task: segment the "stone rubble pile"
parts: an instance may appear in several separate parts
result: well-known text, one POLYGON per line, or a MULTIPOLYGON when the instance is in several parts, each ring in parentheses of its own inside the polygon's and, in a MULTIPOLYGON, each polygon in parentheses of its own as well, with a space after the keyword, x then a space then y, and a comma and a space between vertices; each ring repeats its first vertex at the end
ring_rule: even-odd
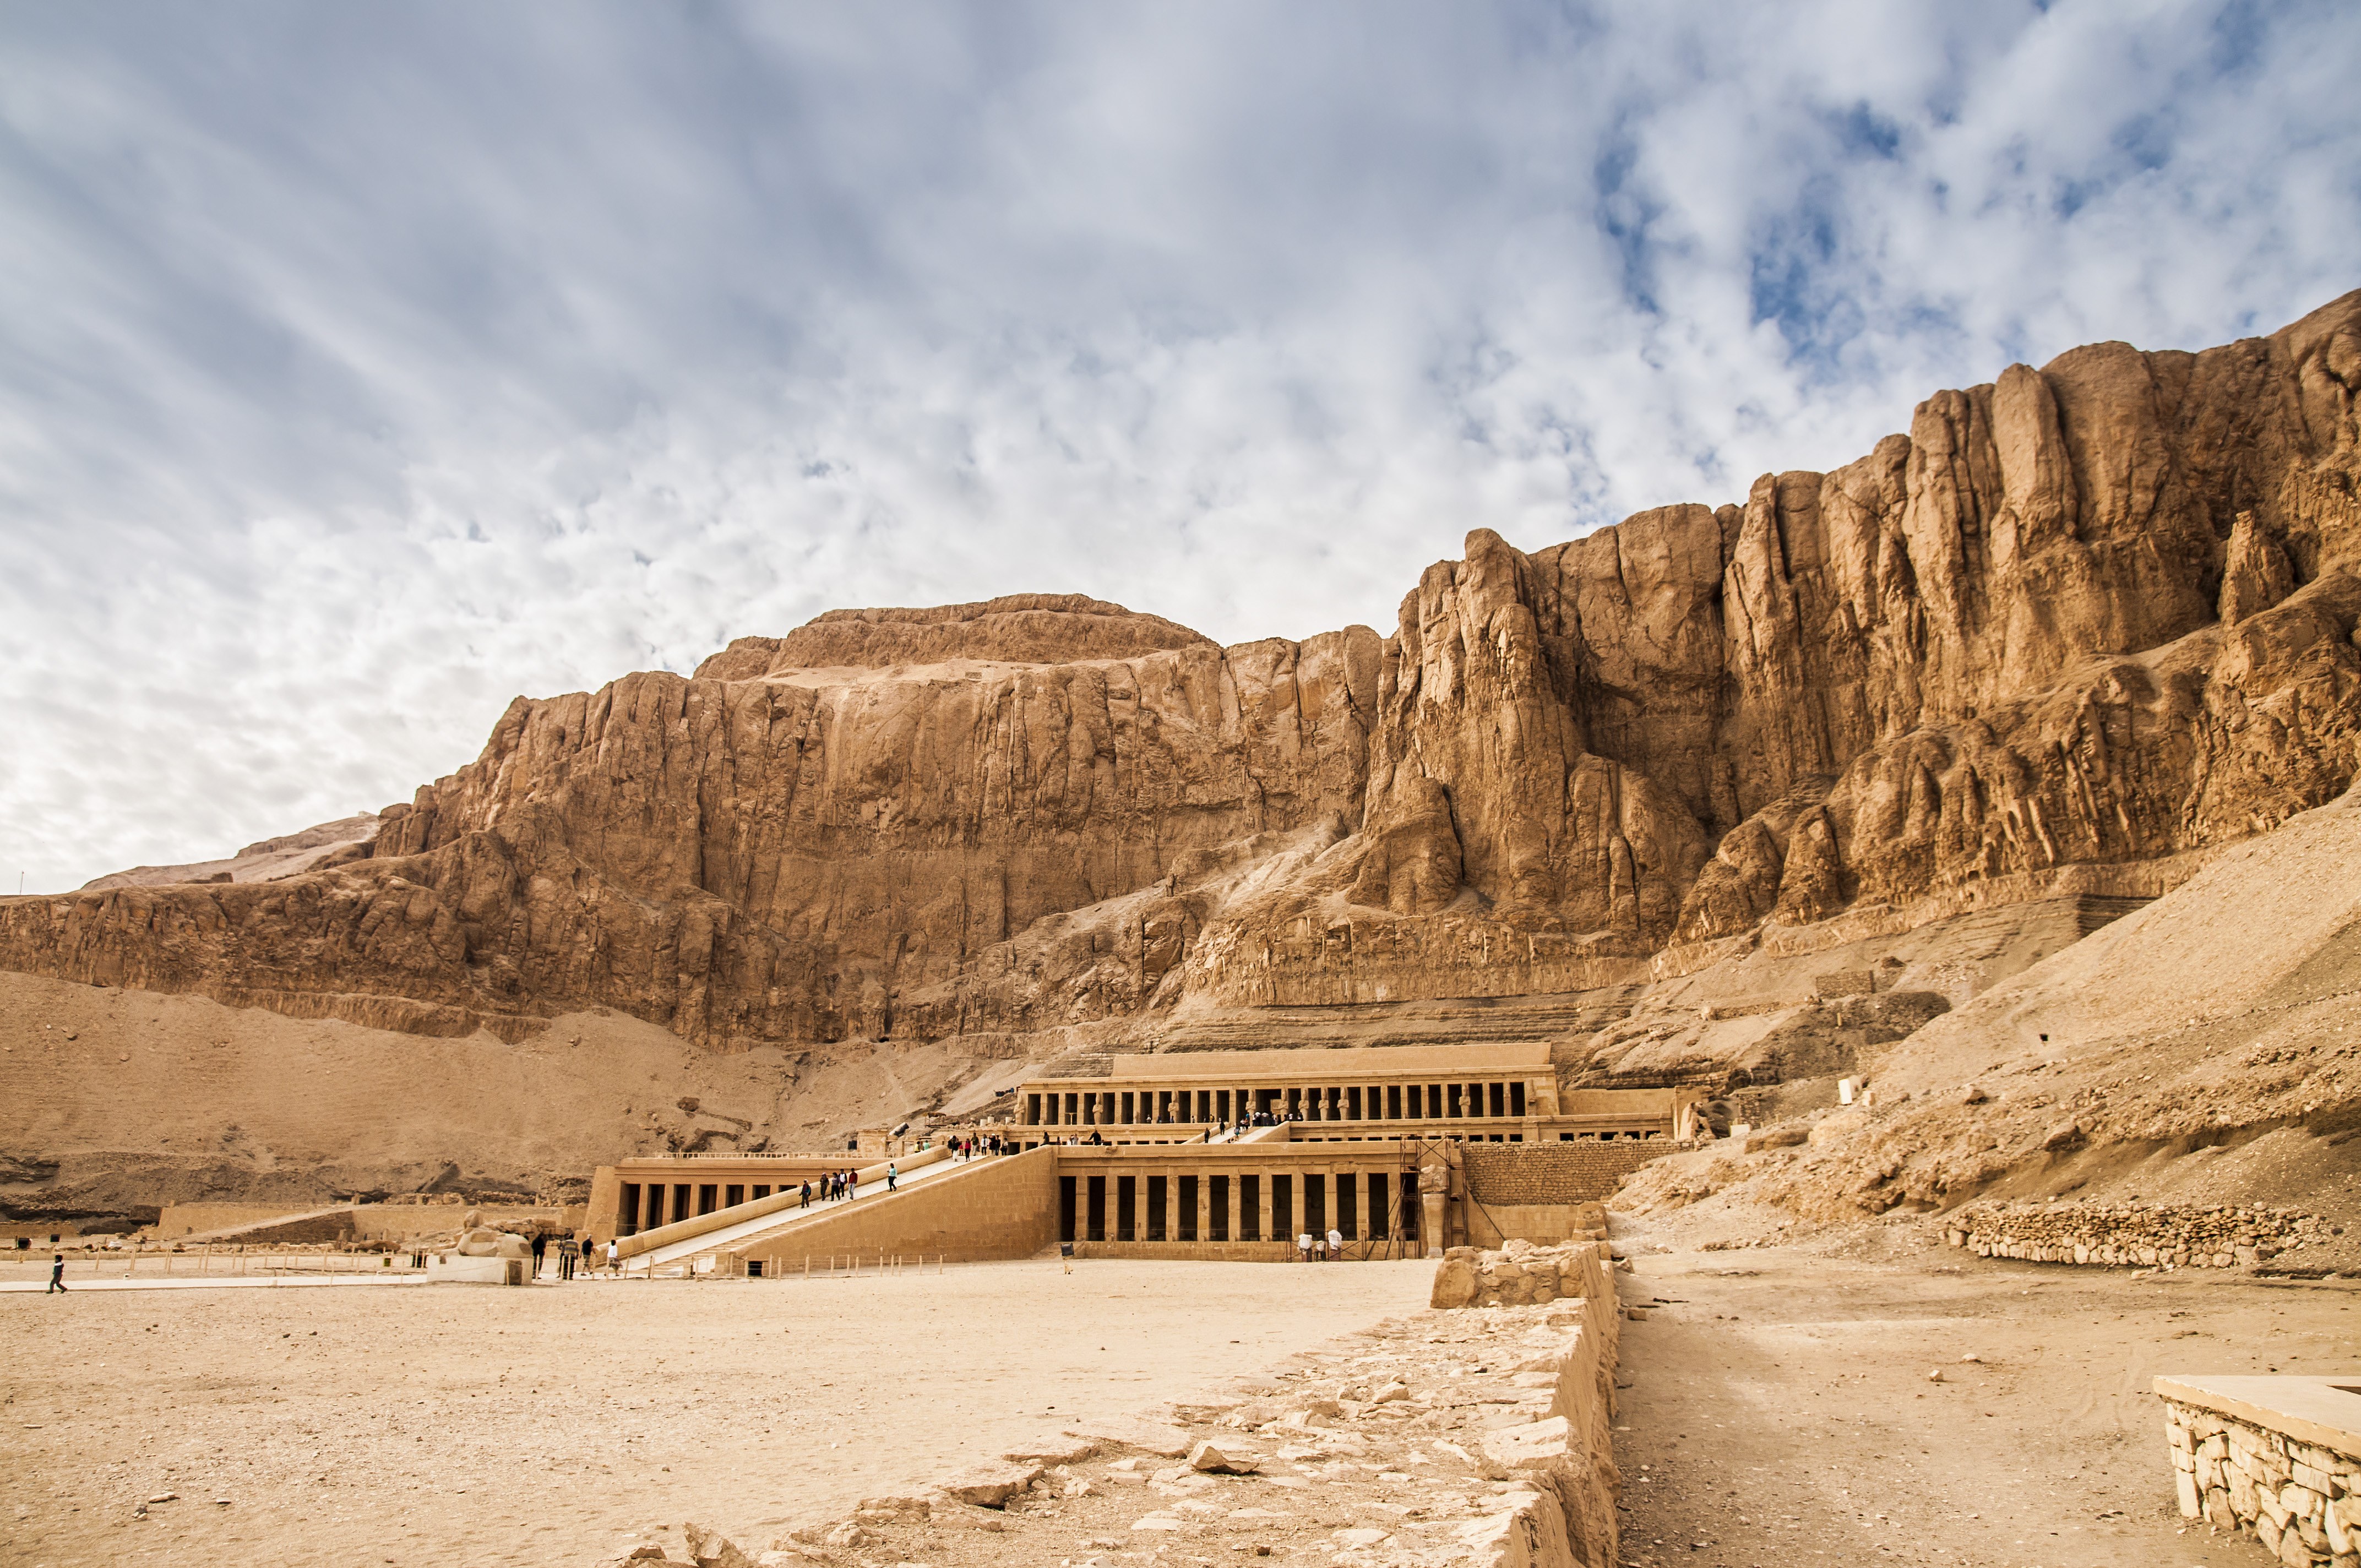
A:
POLYGON ((2327 1220, 2290 1209, 2252 1205, 2011 1203, 1968 1206, 1945 1218, 1946 1243, 1985 1256, 2083 1265, 2217 1267, 2249 1266, 2343 1233, 2327 1220))
POLYGON ((1590 1277, 1604 1265, 1594 1261, 1598 1253, 1609 1251, 1598 1242, 1577 1241, 1550 1246, 1513 1238, 1493 1252, 1463 1245, 1447 1249, 1437 1269, 1430 1303, 1436 1310, 1545 1303, 1565 1298, 1595 1294, 1590 1277))
MULTIPOLYGON (((1282 1558, 1356 1568, 1586 1568, 1620 1562, 1617 1502, 1621 1482, 1609 1453, 1620 1316, 1607 1247, 1585 1244, 1547 1250, 1556 1299, 1395 1320, 1342 1337, 1225 1389, 1123 1421, 1071 1425, 948 1481, 925 1497, 869 1499, 848 1517, 807 1523, 752 1553, 700 1527, 687 1530, 689 1560, 703 1568, 797 1568, 804 1563, 960 1563, 965 1568, 1035 1568, 1061 1562, 1110 1568, 1121 1559, 1282 1558)), ((627 1563, 680 1563, 661 1546, 638 1546, 627 1563)))
POLYGON ((2310 1444, 2207 1409, 2167 1400, 2167 1433, 2181 1515, 2192 1519, 2202 1517, 2221 1529, 2246 1531, 2291 1568, 2355 1568, 2361 1563, 2361 1458, 2310 1444))

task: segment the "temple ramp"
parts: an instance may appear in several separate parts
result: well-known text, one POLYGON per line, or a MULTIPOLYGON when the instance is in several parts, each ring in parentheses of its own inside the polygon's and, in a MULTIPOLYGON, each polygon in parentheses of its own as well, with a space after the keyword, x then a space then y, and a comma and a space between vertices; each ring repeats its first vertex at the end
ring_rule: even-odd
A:
MULTIPOLYGON (((884 1203, 983 1164, 990 1156, 965 1162, 945 1158, 897 1175, 895 1190, 889 1191, 881 1173, 873 1183, 864 1177, 856 1197, 831 1201, 815 1201, 808 1209, 793 1201, 776 1206, 765 1201, 758 1213, 729 1223, 727 1209, 700 1218, 709 1223, 677 1239, 663 1240, 624 1259, 625 1273, 655 1273, 686 1260, 734 1248, 741 1244, 827 1216, 884 1203)), ((756 1209, 756 1204, 742 1204, 739 1208, 756 1209)))
POLYGON ((906 1183, 903 1190, 820 1211, 799 1211, 785 1223, 719 1247, 708 1244, 689 1255, 713 1254, 718 1272, 739 1273, 758 1263, 767 1277, 794 1273, 832 1257, 886 1255, 920 1256, 962 1262, 1026 1258, 1056 1243, 1059 1230, 1058 1151, 1049 1146, 1014 1156, 987 1157, 950 1167, 924 1183, 906 1183))

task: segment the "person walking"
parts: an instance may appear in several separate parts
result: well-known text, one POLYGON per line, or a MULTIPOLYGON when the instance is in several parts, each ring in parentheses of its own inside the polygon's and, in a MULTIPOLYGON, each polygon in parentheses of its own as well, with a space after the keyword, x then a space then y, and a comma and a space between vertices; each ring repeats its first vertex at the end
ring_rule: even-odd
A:
POLYGON ((1327 1234, 1327 1256, 1332 1259, 1342 1259, 1344 1238, 1339 1230, 1332 1226, 1327 1234))
POLYGON ((532 1278, 538 1279, 542 1272, 547 1246, 547 1236, 537 1229, 531 1242, 533 1267, 532 1278))
POLYGON ((799 1208, 807 1210, 810 1204, 812 1193, 811 1182, 807 1179, 801 1183, 799 1208))
POLYGON ((581 1239, 578 1248, 582 1266, 587 1269, 592 1266, 595 1244, 591 1237, 586 1234, 581 1239))
POLYGON ((618 1244, 614 1239, 610 1239, 606 1247, 606 1262, 609 1274, 620 1273, 620 1256, 618 1244))
POLYGON ((54 1255, 48 1288, 45 1293, 64 1293, 67 1289, 62 1281, 64 1260, 61 1253, 54 1255))
POLYGON ((896 1190, 897 1171, 896 1164, 889 1160, 886 1175, 887 1191, 892 1192, 896 1190))
POLYGON ((846 1183, 845 1191, 848 1201, 857 1199, 858 1169, 849 1169, 846 1173, 846 1183))

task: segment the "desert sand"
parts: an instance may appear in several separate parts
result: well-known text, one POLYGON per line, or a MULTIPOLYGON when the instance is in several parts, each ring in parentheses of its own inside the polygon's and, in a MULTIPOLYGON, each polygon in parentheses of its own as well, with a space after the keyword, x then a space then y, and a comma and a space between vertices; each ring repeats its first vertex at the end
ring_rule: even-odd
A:
POLYGON ((751 1550, 868 1496, 899 1493, 1080 1420, 1104 1420, 1266 1365, 1351 1328, 1424 1307, 1433 1267, 1418 1262, 1311 1268, 1223 1264, 1039 1261, 804 1283, 581 1282, 519 1289, 456 1286, 75 1291, 65 1297, 0 1295, 0 1416, 11 1457, 5 1561, 31 1564, 596 1563, 690 1519, 721 1529, 751 1550))
POLYGON ((1616 1455, 1625 1481, 1623 1560, 1647 1568, 1887 1561, 1976 1568, 2114 1568, 2123 1564, 2264 1564, 2261 1548, 2182 1519, 2176 1508, 2153 1379, 2159 1374, 2326 1373, 2361 1368, 2361 1287, 2212 1275, 2066 1268, 1982 1259, 1938 1245, 1926 1228, 1914 1226, 1730 1255, 1630 1239, 1637 1271, 1622 1281, 1627 1303, 1664 1302, 1625 1329, 1616 1455))

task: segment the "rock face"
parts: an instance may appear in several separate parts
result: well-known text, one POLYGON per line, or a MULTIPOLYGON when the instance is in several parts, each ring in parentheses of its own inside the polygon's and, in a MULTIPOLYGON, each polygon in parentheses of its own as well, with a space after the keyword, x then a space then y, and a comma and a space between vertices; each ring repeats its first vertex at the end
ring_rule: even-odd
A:
POLYGON ((2154 894, 2209 852, 2337 795, 2361 764, 2361 292, 2272 334, 2192 355, 2097 345, 1920 404, 1909 428, 1838 472, 1765 475, 1741 505, 1667 507, 1532 554, 1480 529, 1403 599, 1398 628, 1221 648, 1174 624, 1083 598, 1028 597, 932 609, 834 612, 781 639, 742 638, 688 677, 640 673, 596 692, 514 703, 478 761, 385 813, 368 858, 265 884, 122 886, 0 902, 0 966, 440 1032, 492 1026, 517 1035, 562 1007, 603 1003, 719 1049, 774 1042, 1001 1036, 1191 1010, 1561 992, 1635 981, 1687 953, 1828 919, 1898 923, 2061 893, 2154 894))

